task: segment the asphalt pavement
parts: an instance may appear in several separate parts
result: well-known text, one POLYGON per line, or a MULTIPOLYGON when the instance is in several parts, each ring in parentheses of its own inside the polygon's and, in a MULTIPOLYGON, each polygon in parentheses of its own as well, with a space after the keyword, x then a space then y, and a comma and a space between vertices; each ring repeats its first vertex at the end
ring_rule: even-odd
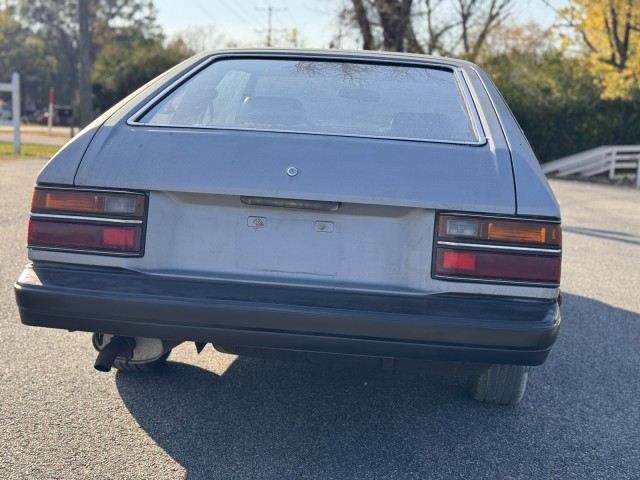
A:
POLYGON ((13 284, 26 261, 25 241, 28 206, 35 177, 44 162, 37 160, 0 160, 0 266, 0 479, 468 479, 640 479, 640 191, 628 188, 566 181, 551 182, 563 209, 564 241, 562 331, 548 362, 532 370, 525 399, 516 407, 503 407, 476 403, 467 396, 465 378, 237 358, 216 352, 209 346, 198 356, 192 344, 175 349, 165 372, 145 376, 117 373, 100 374, 93 369, 95 355, 88 334, 21 326, 13 295, 13 284))

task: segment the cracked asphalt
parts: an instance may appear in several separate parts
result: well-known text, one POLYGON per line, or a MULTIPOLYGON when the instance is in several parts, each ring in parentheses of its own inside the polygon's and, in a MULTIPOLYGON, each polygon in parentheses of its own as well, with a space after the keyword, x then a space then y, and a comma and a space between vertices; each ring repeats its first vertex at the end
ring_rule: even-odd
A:
POLYGON ((507 408, 476 403, 467 396, 465 378, 239 358, 215 352, 209 345, 200 356, 190 344, 176 348, 164 373, 145 376, 95 372, 90 335, 21 326, 13 295, 13 284, 26 261, 25 241, 28 206, 35 178, 43 160, 1 160, 0 165, 0 279, 0 479, 184 479, 639 479, 640 473, 640 191, 622 187, 565 181, 552 181, 563 210, 564 239, 562 331, 548 362, 531 371, 527 392, 521 405, 507 408))

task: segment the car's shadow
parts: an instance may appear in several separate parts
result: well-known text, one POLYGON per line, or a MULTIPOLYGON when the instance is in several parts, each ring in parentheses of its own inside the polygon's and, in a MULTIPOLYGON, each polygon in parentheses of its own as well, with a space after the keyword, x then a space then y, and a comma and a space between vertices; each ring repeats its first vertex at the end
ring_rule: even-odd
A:
POLYGON ((187 470, 187 479, 244 478, 505 478, 496 472, 505 467, 516 478, 552 478, 553 474, 589 472, 590 462, 606 454, 609 466, 621 455, 613 440, 599 442, 599 433, 622 415, 628 422, 615 432, 615 438, 624 438, 626 428, 631 436, 639 420, 629 421, 628 410, 637 404, 638 376, 630 370, 638 357, 630 358, 628 349, 637 352, 640 315, 577 296, 565 295, 564 323, 560 339, 548 362, 532 372, 526 397, 518 407, 502 407, 476 403, 467 396, 465 378, 403 372, 389 372, 355 367, 342 368, 238 357, 223 375, 172 361, 162 373, 142 376, 119 373, 115 378, 121 398, 139 424, 156 443, 187 470), (582 451, 596 452, 599 447, 603 453, 577 463, 569 461, 582 451), (609 398, 603 403, 591 398, 602 394, 609 398), (628 375, 634 375, 635 386, 630 384, 628 375), (603 362, 597 352, 606 352, 603 362), (615 365, 617 375, 612 375, 611 365, 615 365))

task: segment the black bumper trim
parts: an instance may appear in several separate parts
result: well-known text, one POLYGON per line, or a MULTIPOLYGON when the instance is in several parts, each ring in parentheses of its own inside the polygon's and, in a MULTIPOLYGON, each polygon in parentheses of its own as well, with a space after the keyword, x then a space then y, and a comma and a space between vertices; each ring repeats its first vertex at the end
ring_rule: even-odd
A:
POLYGON ((505 298, 501 297, 436 295, 421 297, 364 294, 176 279, 113 269, 85 268, 47 264, 26 267, 16 285, 15 291, 22 322, 27 325, 183 341, 209 342, 222 345, 237 345, 352 354, 481 363, 502 363, 536 365, 544 362, 555 340, 560 324, 560 316, 557 302, 505 298))

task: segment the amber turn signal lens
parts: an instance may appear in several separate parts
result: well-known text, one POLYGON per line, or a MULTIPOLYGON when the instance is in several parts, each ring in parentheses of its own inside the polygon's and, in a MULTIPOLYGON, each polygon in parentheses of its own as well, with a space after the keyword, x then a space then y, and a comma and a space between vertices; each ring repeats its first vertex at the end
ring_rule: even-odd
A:
POLYGON ((98 192, 63 190, 42 188, 36 188, 32 200, 31 210, 35 212, 56 212, 88 214, 111 215, 133 217, 142 217, 144 213, 145 196, 141 194, 98 192))
POLYGON ((561 226, 557 223, 525 220, 521 219, 500 219, 446 215, 440 215, 438 226, 438 238, 442 239, 483 241, 500 243, 527 244, 540 246, 561 247, 561 226))
POLYGON ((85 192, 60 191, 52 190, 45 190, 35 189, 31 207, 34 210, 44 210, 69 211, 83 213, 97 213, 99 210, 99 198, 98 194, 89 194, 85 192))
POLYGON ((560 237, 560 226, 557 224, 535 222, 493 221, 489 221, 487 227, 487 239, 493 241, 516 243, 540 244, 554 246, 558 246, 561 244, 560 237))

